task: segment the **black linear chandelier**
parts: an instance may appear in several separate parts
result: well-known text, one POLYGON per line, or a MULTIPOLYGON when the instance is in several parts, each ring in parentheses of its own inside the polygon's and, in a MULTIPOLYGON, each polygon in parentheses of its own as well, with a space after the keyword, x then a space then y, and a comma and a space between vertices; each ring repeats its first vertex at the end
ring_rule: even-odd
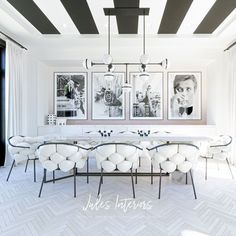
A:
POLYGON ((107 67, 107 71, 104 75, 104 79, 108 81, 112 81, 114 78, 114 73, 113 73, 115 68, 114 65, 124 65, 126 69, 126 78, 122 88, 123 90, 128 91, 132 88, 131 84, 129 84, 128 77, 128 66, 131 65, 139 65, 139 70, 140 72, 139 77, 143 79, 144 80, 148 80, 150 76, 146 69, 148 64, 149 65, 159 65, 163 67, 165 69, 167 69, 168 65, 168 59, 164 59, 164 60, 158 63, 154 62, 150 63, 150 59, 148 54, 146 54, 146 43, 145 20, 145 16, 150 14, 149 13, 150 8, 104 8, 104 12, 107 17, 108 15, 108 41, 107 54, 104 54, 103 58, 102 63, 97 63, 93 62, 89 59, 85 59, 83 62, 83 67, 87 70, 88 70, 94 66, 102 66, 106 65, 107 67), (110 17, 111 15, 118 16, 135 16, 143 15, 143 53, 140 58, 140 62, 138 63, 120 62, 118 63, 114 62, 111 53, 111 43, 110 22, 110 17))

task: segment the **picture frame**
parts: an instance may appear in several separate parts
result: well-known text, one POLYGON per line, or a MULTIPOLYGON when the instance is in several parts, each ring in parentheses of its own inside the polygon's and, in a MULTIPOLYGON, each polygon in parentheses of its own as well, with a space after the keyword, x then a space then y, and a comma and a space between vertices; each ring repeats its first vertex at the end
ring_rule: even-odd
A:
POLYGON ((104 72, 92 72, 92 120, 102 120, 106 119, 119 120, 125 120, 125 104, 124 93, 122 87, 124 83, 125 73, 123 72, 114 72, 114 78, 110 82, 104 78, 104 72))
POLYGON ((55 90, 54 95, 54 111, 57 117, 70 119, 87 120, 87 80, 88 77, 86 72, 54 72, 54 86, 55 90))
POLYGON ((130 72, 129 75, 132 86, 130 97, 130 120, 162 120, 163 118, 164 97, 163 95, 164 91, 163 87, 163 79, 164 75, 163 72, 149 72, 149 79, 145 80, 139 77, 140 72, 130 72))
POLYGON ((168 90, 168 112, 167 116, 168 120, 202 120, 202 72, 168 72, 167 76, 168 90))

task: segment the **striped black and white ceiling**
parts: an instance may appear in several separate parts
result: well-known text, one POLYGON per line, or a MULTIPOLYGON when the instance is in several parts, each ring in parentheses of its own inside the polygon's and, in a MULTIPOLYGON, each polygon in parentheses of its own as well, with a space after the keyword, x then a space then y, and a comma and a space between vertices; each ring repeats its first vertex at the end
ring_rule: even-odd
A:
MULTIPOLYGON (((154 34, 195 35, 201 34, 214 35, 221 33, 228 26, 235 21, 235 16, 236 0, 6 0, 7 4, 23 17, 35 28, 42 34, 62 35, 69 34, 75 35, 78 34, 86 34, 95 35, 106 34, 107 30, 107 17, 104 13, 104 8, 150 8, 149 14, 146 18, 146 30, 147 34, 154 34)), ((141 17, 134 15, 119 15, 111 18, 111 25, 112 33, 125 34, 135 34, 142 33, 142 21, 141 17)))

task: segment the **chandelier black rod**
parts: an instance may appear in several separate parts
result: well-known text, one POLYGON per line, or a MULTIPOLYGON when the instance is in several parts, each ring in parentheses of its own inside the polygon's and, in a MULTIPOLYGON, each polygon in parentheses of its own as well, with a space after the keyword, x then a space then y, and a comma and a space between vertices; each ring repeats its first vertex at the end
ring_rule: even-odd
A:
MULTIPOLYGON (((118 63, 114 62, 111 64, 116 65, 128 65, 126 66, 133 65, 140 65, 140 62, 133 62, 135 63, 129 62, 131 63, 127 62, 116 62, 118 63)), ((102 63, 97 62, 99 63, 93 62, 92 61, 92 65, 100 66, 104 66, 106 64, 102 63)), ((152 63, 148 63, 148 65, 161 65, 162 63, 163 62, 156 63, 158 62, 154 62, 152 63)))
MULTIPOLYGON (((108 16, 108 55, 110 55, 110 14, 108 16)), ((110 9, 109 12, 110 13, 110 9)))
POLYGON ((143 16, 143 53, 145 56, 145 50, 146 52, 145 47, 145 13, 143 16))

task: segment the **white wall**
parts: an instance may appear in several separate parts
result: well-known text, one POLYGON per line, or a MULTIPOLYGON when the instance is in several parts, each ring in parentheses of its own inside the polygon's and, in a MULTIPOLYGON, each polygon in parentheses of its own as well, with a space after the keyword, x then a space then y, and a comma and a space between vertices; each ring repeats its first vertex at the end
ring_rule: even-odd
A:
MULTIPOLYGON (((126 119, 119 121, 111 121, 107 120, 101 121, 91 120, 91 103, 92 99, 91 94, 91 72, 88 72, 88 120, 78 121, 70 120, 67 124, 112 124, 116 125, 120 124, 129 125, 127 124, 138 125, 138 124, 145 125, 161 125, 168 124, 191 125, 195 124, 202 125, 209 123, 210 124, 214 124, 215 120, 213 119, 215 111, 208 107, 211 114, 207 114, 207 105, 215 101, 209 102, 205 95, 210 93, 207 90, 208 81, 207 83, 207 65, 202 61, 201 63, 197 62, 190 62, 187 60, 184 62, 176 60, 176 62, 172 62, 172 65, 169 70, 164 71, 160 67, 149 67, 149 71, 163 71, 164 73, 164 120, 148 121, 129 120, 129 110, 126 109, 126 119), (198 71, 202 72, 202 120, 197 120, 175 121, 167 120, 167 72, 198 72, 198 71)), ((37 135, 37 127, 45 125, 46 121, 47 115, 54 113, 54 72, 81 72, 85 70, 80 65, 76 66, 74 62, 69 61, 62 63, 58 62, 53 65, 50 63, 41 62, 29 54, 27 60, 27 75, 25 81, 24 91, 25 106, 24 111, 25 109, 24 130, 26 135, 37 135)), ((99 67, 92 69, 92 71, 104 71, 105 68, 99 67)), ((138 67, 134 66, 129 68, 131 72, 138 71, 138 67)), ((125 71, 125 68, 117 67, 116 71, 125 71)), ((126 108, 129 107, 129 101, 126 96, 126 108)), ((212 75, 211 78, 215 76, 212 75)))
POLYGON ((222 51, 222 55, 219 57, 212 63, 208 66, 207 73, 207 108, 208 106, 207 113, 207 124, 215 124, 219 133, 230 133, 230 126, 229 128, 230 120, 229 113, 230 105, 228 101, 228 97, 230 89, 229 88, 230 84, 228 80, 228 76, 226 76, 226 66, 224 56, 222 51))
POLYGON ((33 135, 31 136, 37 135, 37 126, 40 124, 45 124, 45 119, 44 121, 45 114, 48 114, 49 104, 49 98, 50 90, 47 77, 49 67, 33 57, 30 53, 26 53, 24 73, 23 84, 23 94, 22 92, 23 100, 22 108, 23 110, 23 115, 22 134, 25 135, 33 135))
MULTIPOLYGON (((75 120, 77 121, 71 120, 68 121, 69 124, 105 124, 103 123, 112 124, 163 124, 206 124, 206 103, 207 105, 206 96, 206 66, 195 64, 183 63, 183 64, 172 66, 169 70, 165 71, 162 70, 161 67, 149 67, 149 71, 164 71, 164 120, 150 121, 141 120, 143 121, 133 120, 129 120, 129 109, 126 109, 126 119, 121 121, 108 121, 110 120, 100 121, 92 120, 91 115, 91 103, 92 99, 91 90, 91 82, 92 84, 91 73, 93 71, 104 71, 105 68, 98 67, 88 72, 88 119, 83 121, 75 120), (182 72, 202 72, 202 120, 197 120, 175 121, 167 120, 167 71, 182 72)), ((38 87, 38 102, 41 107, 41 109, 38 115, 38 125, 44 125, 43 120, 45 120, 48 113, 54 113, 54 95, 55 97, 54 88, 54 72, 84 72, 85 70, 79 66, 70 66, 50 66, 46 73, 41 73, 45 82, 41 87, 38 87), (46 104, 43 107, 43 101, 46 104)), ((129 67, 129 71, 138 71, 138 66, 129 67)), ((116 67, 116 71, 125 71, 125 67, 116 67)), ((126 97, 126 108, 129 108, 129 99, 130 98, 126 97)))

